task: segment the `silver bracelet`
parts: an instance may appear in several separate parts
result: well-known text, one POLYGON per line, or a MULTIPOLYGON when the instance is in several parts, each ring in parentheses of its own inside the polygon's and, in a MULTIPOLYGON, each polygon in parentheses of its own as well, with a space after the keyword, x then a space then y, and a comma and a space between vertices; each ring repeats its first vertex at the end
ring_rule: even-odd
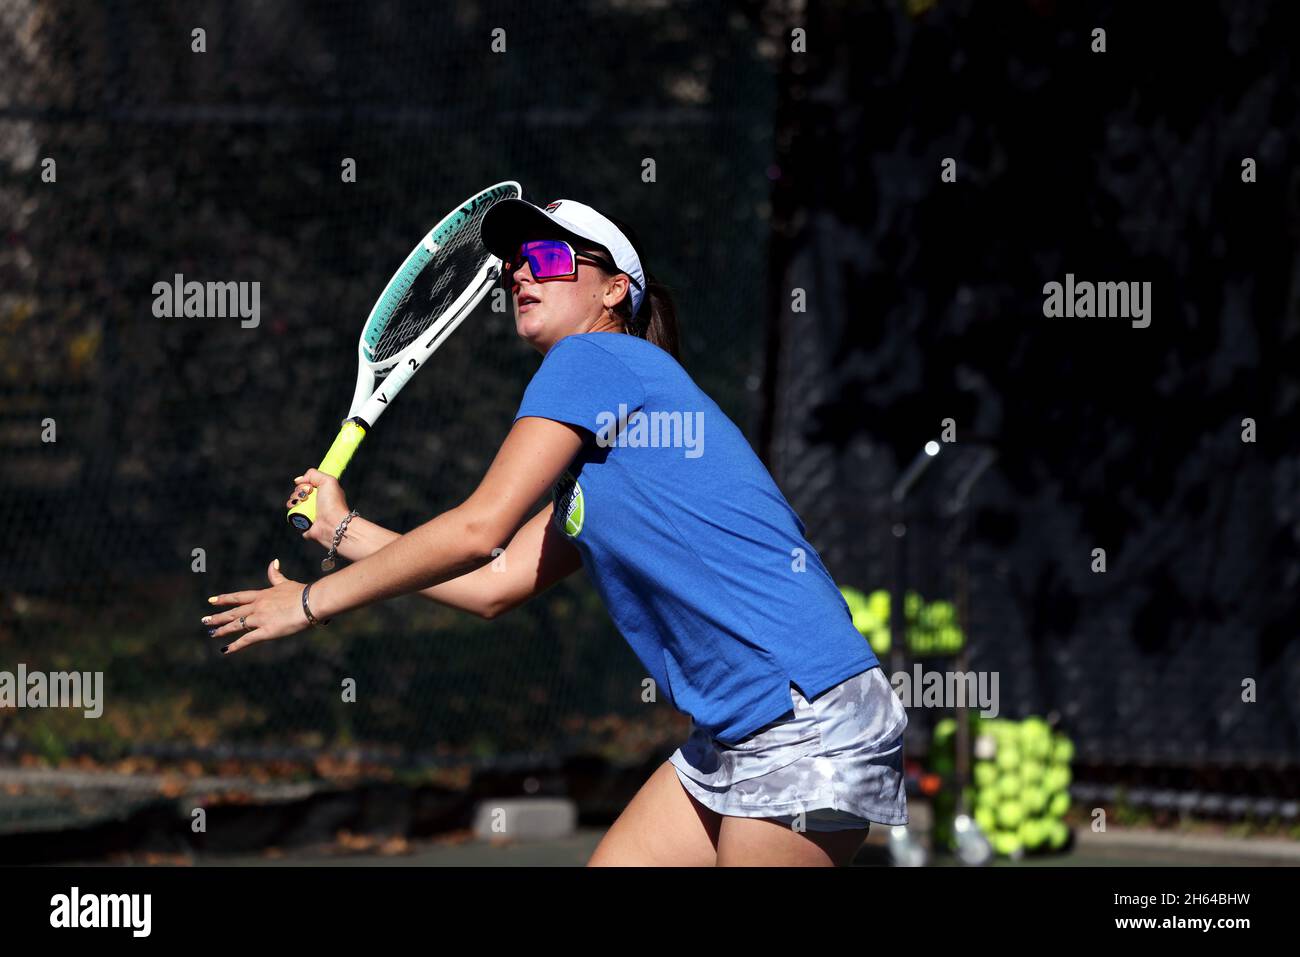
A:
POLYGON ((311 625, 316 626, 328 625, 330 621, 329 619, 322 621, 318 620, 311 611, 308 600, 311 583, 307 583, 304 588, 301 594, 301 602, 304 613, 311 625))
POLYGON ((335 566, 335 558, 338 547, 352 518, 358 514, 354 508, 340 523, 334 534, 332 543, 325 558, 321 563, 321 569, 327 572, 332 570, 335 566))

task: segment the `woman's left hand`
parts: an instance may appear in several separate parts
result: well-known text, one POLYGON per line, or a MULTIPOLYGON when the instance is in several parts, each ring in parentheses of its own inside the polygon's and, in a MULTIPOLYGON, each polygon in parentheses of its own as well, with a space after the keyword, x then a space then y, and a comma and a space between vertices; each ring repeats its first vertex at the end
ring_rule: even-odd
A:
POLYGON ((281 638, 303 630, 310 624, 303 609, 301 599, 303 584, 289 580, 280 572, 278 558, 268 566, 267 575, 271 588, 222 594, 209 598, 209 604, 234 607, 229 610, 212 614, 201 619, 213 638, 242 632, 241 637, 222 648, 223 653, 232 653, 257 642, 281 638))

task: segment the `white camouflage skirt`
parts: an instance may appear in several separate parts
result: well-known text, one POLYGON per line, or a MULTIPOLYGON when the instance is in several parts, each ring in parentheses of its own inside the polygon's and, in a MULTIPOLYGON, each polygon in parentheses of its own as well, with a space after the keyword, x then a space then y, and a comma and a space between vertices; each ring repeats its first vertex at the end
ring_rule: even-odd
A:
POLYGON ((685 789, 704 805, 722 815, 769 818, 813 832, 869 827, 870 821, 893 826, 908 823, 903 763, 903 733, 908 723, 906 711, 879 664, 836 685, 810 701, 791 683, 792 711, 731 746, 724 744, 693 725, 688 740, 669 757, 685 789))

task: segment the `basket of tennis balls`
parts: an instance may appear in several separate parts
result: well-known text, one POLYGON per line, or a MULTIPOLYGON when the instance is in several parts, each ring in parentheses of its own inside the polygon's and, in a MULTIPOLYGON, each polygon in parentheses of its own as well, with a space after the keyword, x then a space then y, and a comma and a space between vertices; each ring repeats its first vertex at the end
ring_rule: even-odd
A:
MULTIPOLYGON (((964 645, 964 636, 957 623, 955 610, 952 602, 939 600, 927 603, 919 593, 909 590, 904 599, 908 652, 919 657, 955 654, 964 645)), ((844 586, 841 592, 849 608, 855 628, 867 639, 874 653, 878 655, 888 654, 891 649, 890 619, 891 597, 887 590, 879 589, 868 595, 856 588, 844 586)))
MULTIPOLYGON (((1069 789, 1074 747, 1068 737, 1037 716, 1017 721, 1001 718, 985 718, 972 711, 969 718, 974 751, 970 784, 965 793, 967 808, 999 856, 1010 857, 1061 851, 1070 843, 1071 831, 1064 819, 1070 805, 1069 789)), ((955 771, 957 721, 953 717, 936 722, 927 763, 930 772, 948 779, 955 771)), ((950 783, 934 799, 934 847, 954 848, 953 823, 956 811, 956 790, 950 783)))

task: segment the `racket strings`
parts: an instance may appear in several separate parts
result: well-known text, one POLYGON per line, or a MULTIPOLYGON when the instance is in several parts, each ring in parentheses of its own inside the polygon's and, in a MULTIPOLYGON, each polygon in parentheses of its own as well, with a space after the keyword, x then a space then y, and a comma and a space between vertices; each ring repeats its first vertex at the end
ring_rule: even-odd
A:
POLYGON ((479 224, 489 207, 485 204, 481 210, 461 222, 456 230, 428 261, 394 309, 373 348, 372 361, 381 363, 398 355, 443 316, 462 294, 488 259, 489 254, 480 239, 479 224))

